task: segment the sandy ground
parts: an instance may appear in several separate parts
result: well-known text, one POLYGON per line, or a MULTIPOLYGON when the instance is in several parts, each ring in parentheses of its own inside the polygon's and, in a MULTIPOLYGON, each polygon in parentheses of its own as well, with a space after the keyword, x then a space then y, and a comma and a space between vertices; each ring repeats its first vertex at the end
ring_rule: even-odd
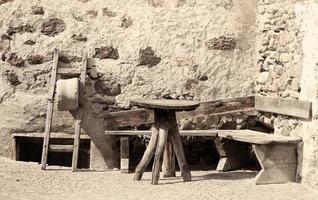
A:
POLYGON ((304 200, 302 199, 314 200, 318 199, 318 189, 308 188, 303 185, 294 183, 256 186, 253 181, 257 172, 247 171, 238 171, 226 173, 220 173, 213 171, 192 171, 193 178, 193 182, 183 183, 178 173, 176 178, 160 179, 159 185, 154 186, 150 184, 150 172, 145 173, 143 180, 140 182, 133 181, 133 174, 122 174, 118 171, 96 172, 80 172, 72 173, 70 169, 54 167, 46 171, 41 171, 39 164, 31 163, 17 162, 9 159, 0 157, 0 200, 31 200, 52 199, 56 200, 63 199, 83 199, 87 200, 92 199, 96 200, 101 199, 149 199, 153 200, 174 199, 219 199, 226 200, 235 199, 272 200, 276 199, 283 200, 287 199, 296 200, 304 200))

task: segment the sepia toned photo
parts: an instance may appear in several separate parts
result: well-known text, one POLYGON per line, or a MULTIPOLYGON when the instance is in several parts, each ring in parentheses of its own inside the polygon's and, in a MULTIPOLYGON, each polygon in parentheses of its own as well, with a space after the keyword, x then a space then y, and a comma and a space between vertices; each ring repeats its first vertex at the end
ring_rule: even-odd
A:
POLYGON ((0 200, 208 200, 318 200, 318 1, 312 0, 0 0, 0 200))

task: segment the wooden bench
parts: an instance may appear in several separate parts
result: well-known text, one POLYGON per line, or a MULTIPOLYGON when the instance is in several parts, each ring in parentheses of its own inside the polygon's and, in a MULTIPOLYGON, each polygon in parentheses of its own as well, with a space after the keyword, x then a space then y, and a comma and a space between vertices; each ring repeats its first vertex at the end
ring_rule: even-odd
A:
MULTIPOLYGON (((129 137, 132 136, 145 135, 150 137, 151 133, 151 131, 132 130, 124 131, 126 130, 122 131, 105 131, 106 136, 107 135, 115 135, 120 136, 120 169, 122 173, 128 173, 130 169, 129 168, 129 137)), ((186 137, 187 136, 191 136, 210 137, 214 138, 218 135, 216 130, 180 130, 180 136, 186 137)))
MULTIPOLYGON (((249 130, 223 130, 218 132, 218 137, 228 140, 232 140, 240 142, 252 144, 253 151, 255 152, 257 159, 262 169, 258 174, 255 179, 256 184, 268 184, 277 183, 294 182, 296 177, 297 163, 297 144, 303 140, 301 138, 289 137, 270 134, 249 130)), ((222 171, 226 171, 239 168, 244 164, 244 159, 240 153, 240 152, 226 145, 226 141, 221 142, 219 140, 215 140, 220 143, 220 145, 216 145, 220 154, 220 159, 217 170, 222 171)), ((233 148, 240 149, 240 144, 235 144, 237 145, 233 148)))
MULTIPOLYGON (((291 182, 295 181, 297 166, 297 144, 303 140, 300 138, 281 136, 249 130, 181 130, 179 135, 184 136, 212 137, 214 139, 217 150, 219 154, 220 158, 217 168, 218 171, 226 171, 243 168, 246 163, 247 157, 247 154, 244 143, 252 144, 253 151, 255 152, 257 159, 262 169, 258 174, 255 179, 256 184, 266 184, 291 182)), ((120 168, 122 173, 129 173, 129 136, 146 135, 151 136, 151 131, 127 130, 129 131, 106 131, 106 135, 115 135, 120 136, 120 150, 121 164, 120 168)))

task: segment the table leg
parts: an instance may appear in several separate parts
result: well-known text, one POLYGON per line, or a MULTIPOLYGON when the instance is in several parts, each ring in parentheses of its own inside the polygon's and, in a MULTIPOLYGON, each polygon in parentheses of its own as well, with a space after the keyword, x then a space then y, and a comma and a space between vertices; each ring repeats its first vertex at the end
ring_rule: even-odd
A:
POLYGON ((176 176, 175 171, 175 154, 173 148, 172 139, 170 134, 168 132, 167 144, 166 142, 163 158, 163 163, 162 168, 163 176, 166 177, 174 177, 176 176))
POLYGON ((148 145, 146 150, 140 162, 136 168, 135 173, 134 180, 140 181, 145 170, 152 158, 155 151, 157 145, 158 135, 158 128, 156 127, 155 126, 152 130, 152 134, 148 145))
POLYGON ((173 117, 172 124, 173 122, 171 129, 170 128, 170 133, 172 138, 172 142, 174 147, 174 149, 178 162, 182 177, 184 182, 191 181, 191 174, 185 157, 183 148, 179 132, 178 125, 176 119, 175 113, 173 113, 172 119, 173 117))
POLYGON ((156 150, 153 167, 152 172, 152 180, 151 184, 157 185, 159 180, 161 167, 162 163, 161 161, 165 145, 167 139, 168 131, 167 127, 161 127, 160 125, 159 132, 159 137, 156 150))

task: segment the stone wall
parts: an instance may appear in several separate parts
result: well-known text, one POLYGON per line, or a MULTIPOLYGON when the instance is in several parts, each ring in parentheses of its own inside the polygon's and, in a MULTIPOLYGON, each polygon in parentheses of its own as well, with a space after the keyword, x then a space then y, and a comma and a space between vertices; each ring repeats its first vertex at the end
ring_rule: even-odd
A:
MULTIPOLYGON (((12 148, 10 144, 10 134, 16 131, 43 132, 46 114, 46 100, 54 47, 61 51, 59 66, 65 67, 79 68, 83 49, 91 54, 86 91, 86 100, 83 122, 83 129, 92 139, 91 165, 94 169, 115 167, 117 158, 113 138, 104 136, 104 129, 116 129, 112 124, 103 120, 102 115, 108 112, 129 108, 128 101, 132 98, 160 98, 210 100, 218 98, 244 96, 252 93, 258 69, 255 65, 255 43, 256 37, 255 28, 257 4, 256 0, 241 1, 237 0, 217 0, 213 1, 197 0, 124 0, 120 1, 100 0, 64 0, 46 1, 0 0, 0 57, 0 136, 0 156, 12 156, 12 148)), ((72 118, 69 113, 59 113, 54 116, 53 131, 73 132, 72 118)))
POLYGON ((310 101, 313 103, 312 110, 313 119, 306 120, 278 115, 267 115, 262 117, 267 122, 273 126, 276 134, 290 136, 299 136, 303 138, 303 144, 299 146, 298 154, 299 158, 298 180, 313 185, 317 185, 318 175, 317 164, 318 166, 317 126, 317 85, 318 81, 317 76, 317 36, 318 32, 317 27, 317 13, 318 9, 316 1, 305 1, 297 0, 293 1, 283 0, 278 1, 263 0, 259 1, 258 18, 258 33, 260 38, 258 46, 258 56, 257 60, 260 73, 257 81, 256 92, 259 94, 269 96, 276 96, 284 98, 291 98, 310 101))

